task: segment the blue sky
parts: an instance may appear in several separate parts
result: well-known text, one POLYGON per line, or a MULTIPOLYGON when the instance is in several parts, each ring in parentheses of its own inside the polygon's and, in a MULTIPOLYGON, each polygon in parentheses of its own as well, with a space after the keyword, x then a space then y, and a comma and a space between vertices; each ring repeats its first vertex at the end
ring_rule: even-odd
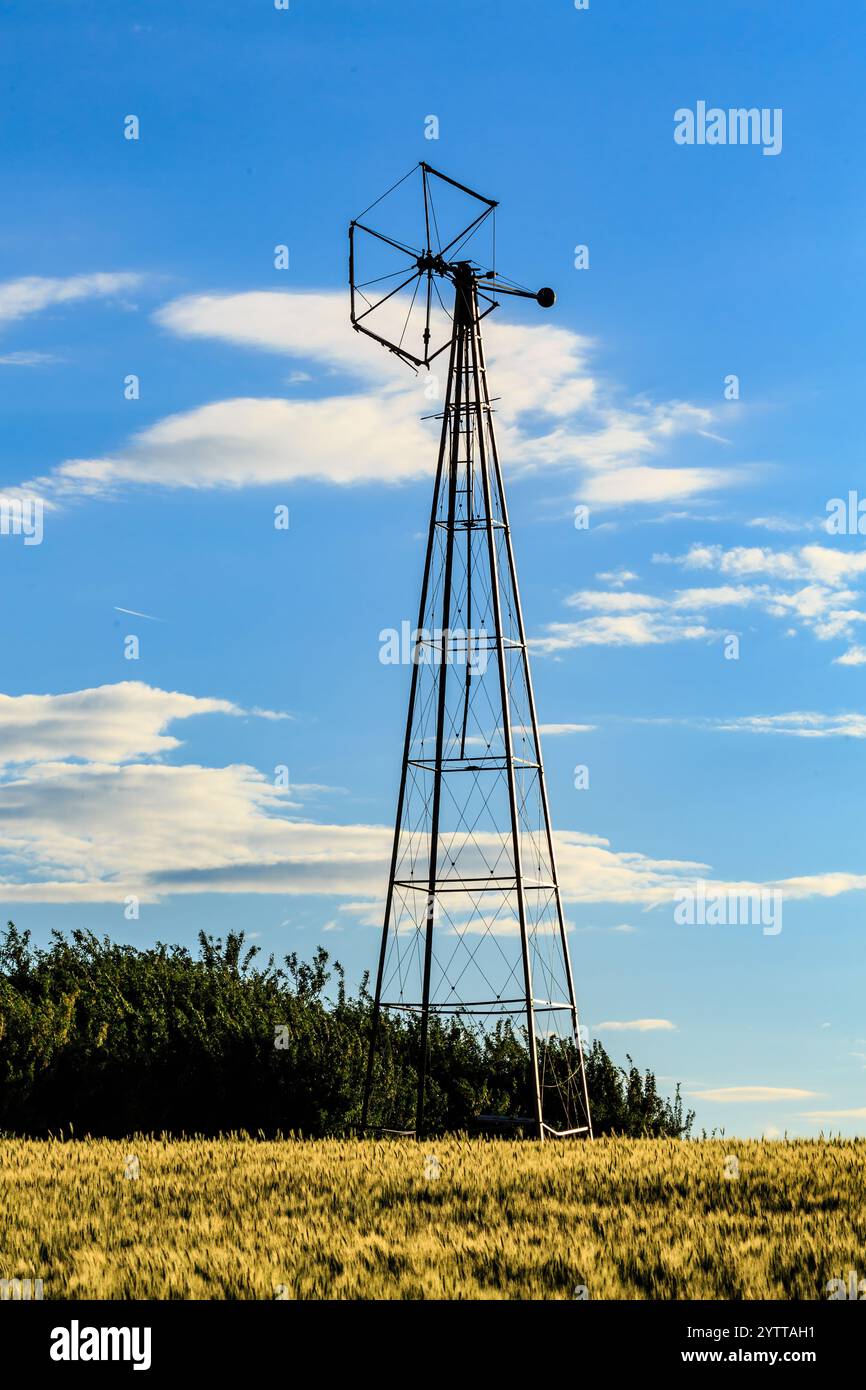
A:
POLYGON ((839 3, 793 11, 755 2, 704 14, 690 4, 442 3, 435 10, 384 1, 291 0, 291 4, 171 2, 60 9, 1 3, 0 104, 3 150, 0 288, 0 489, 45 502, 43 544, 0 535, 4 614, 0 879, 3 912, 44 940, 51 927, 84 926, 143 944, 243 926, 268 951, 333 949, 355 982, 375 962, 409 671, 379 662, 379 632, 415 615, 436 431, 421 381, 348 327, 345 236, 348 220, 421 158, 499 199, 497 263, 518 281, 557 288, 554 311, 506 301, 486 330, 540 719, 553 729, 543 741, 582 1017, 620 1061, 627 1051, 685 1090, 702 1126, 743 1134, 866 1130, 862 830, 866 553, 861 536, 827 534, 827 501, 862 488, 863 188, 851 139, 866 114, 860 73, 864 20, 839 3), (676 925, 672 893, 700 878, 718 885, 780 888, 784 929, 676 925), (698 105, 782 109, 782 150, 674 143, 674 111, 698 105), (141 897, 140 919, 124 920, 126 895, 141 897), (277 505, 290 507, 290 530, 273 529, 277 505), (574 505, 589 505, 589 528, 574 528, 574 505), (589 767, 589 790, 574 789, 575 765, 589 767), (273 268, 277 244, 289 246, 289 270, 273 268), (589 270, 574 269, 576 245, 589 246, 589 270), (127 375, 140 377, 140 399, 124 399, 127 375), (123 138, 128 114, 140 118, 140 139, 123 138), (128 634, 140 637, 139 660, 123 657, 128 634), (286 764, 291 789, 274 787, 274 767, 286 764))

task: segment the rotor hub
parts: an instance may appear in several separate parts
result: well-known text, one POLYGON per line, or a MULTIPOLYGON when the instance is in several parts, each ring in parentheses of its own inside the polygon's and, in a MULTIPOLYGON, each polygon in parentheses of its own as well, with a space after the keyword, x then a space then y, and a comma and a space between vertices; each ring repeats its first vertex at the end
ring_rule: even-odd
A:
POLYGON ((433 273, 444 277, 448 276, 451 268, 441 255, 433 252, 429 249, 416 260, 417 269, 423 273, 433 273))

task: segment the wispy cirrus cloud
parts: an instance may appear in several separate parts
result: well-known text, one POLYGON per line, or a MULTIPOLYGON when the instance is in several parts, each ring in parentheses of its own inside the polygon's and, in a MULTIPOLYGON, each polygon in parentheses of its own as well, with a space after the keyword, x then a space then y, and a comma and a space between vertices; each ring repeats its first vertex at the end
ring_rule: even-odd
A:
POLYGON ((539 725, 539 732, 541 736, 546 737, 566 736, 571 734, 591 732, 595 731, 597 726, 593 724, 569 723, 547 723, 539 725))
POLYGON ((809 738, 824 738, 845 737, 861 739, 866 737, 866 714, 856 713, 826 714, 812 711, 794 712, 765 716, 747 716, 705 722, 722 731, 785 735, 790 737, 809 738))
POLYGON ((0 282, 0 327, 40 312, 53 306, 64 305, 87 299, 101 299, 114 298, 141 286, 146 277, 136 272, 100 272, 64 277, 50 277, 30 276, 0 282))
POLYGON ((628 1021, 606 1021, 594 1025, 594 1031, 622 1032, 631 1031, 641 1032, 664 1031, 676 1031, 677 1025, 670 1020, 659 1018, 642 1018, 628 1021))
POLYGON ((667 717, 651 718, 635 717, 634 723, 681 725, 703 730, 728 733, 743 733, 757 735, 773 735, 804 738, 866 738, 866 714, 858 712, 828 713, 813 711, 793 711, 770 715, 750 715, 731 717, 699 717, 683 718, 667 717))
POLYGON ((830 1119, 866 1119, 866 1106, 861 1107, 805 1111, 803 1117, 814 1122, 818 1122, 830 1119))
POLYGON ((782 516, 770 515, 752 518, 746 522, 747 526, 751 528, 760 529, 783 534, 791 534, 816 530, 819 524, 817 521, 805 519, 796 519, 782 516))
POLYGON ((39 351, 26 351, 22 350, 0 355, 0 366, 35 367, 57 363, 62 360, 53 354, 39 351))
POLYGON ((769 1103, 811 1098, 817 1094, 813 1091, 791 1087, 778 1087, 763 1085, 743 1085, 691 1091, 690 1096, 698 1099, 720 1103, 769 1103))

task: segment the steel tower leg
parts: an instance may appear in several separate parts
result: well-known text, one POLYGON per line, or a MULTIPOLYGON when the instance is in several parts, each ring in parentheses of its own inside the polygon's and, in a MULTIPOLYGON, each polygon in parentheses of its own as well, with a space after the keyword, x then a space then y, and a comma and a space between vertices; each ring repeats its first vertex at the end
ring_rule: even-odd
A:
POLYGON ((467 333, 459 287, 455 315, 455 336, 456 358, 453 369, 454 379, 450 457, 449 462, 446 548, 442 605, 441 638, 442 646, 438 693, 433 794, 432 801, 421 1018, 415 1131, 418 1138, 423 1134, 430 1004, 430 981, 436 898, 445 731, 448 660, 451 626, 452 577, 455 530, 455 513, 460 444, 460 423, 463 401, 462 392, 467 333))
MULTIPOLYGON (((375 1058, 381 1012, 382 990, 395 878, 405 800, 407 774, 413 723, 416 704, 419 671, 416 646, 413 656, 411 680, 392 853, 372 1015, 367 1067, 362 1107, 361 1130, 367 1129, 374 1074, 375 1058)), ((456 335, 451 345, 445 403, 435 479, 416 634, 422 629, 427 603, 436 530, 438 503, 449 436, 449 417, 454 386, 457 340, 456 335)))

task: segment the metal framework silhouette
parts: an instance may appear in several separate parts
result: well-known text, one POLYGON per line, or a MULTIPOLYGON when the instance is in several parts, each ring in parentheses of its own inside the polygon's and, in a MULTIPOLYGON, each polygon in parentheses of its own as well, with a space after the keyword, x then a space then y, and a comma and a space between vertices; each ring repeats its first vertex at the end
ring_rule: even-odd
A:
MULTIPOLYGON (((492 256, 480 264, 465 254, 495 217, 496 203, 421 163, 417 219, 422 245, 410 241, 412 206, 406 231, 375 231, 364 213, 350 225, 351 323, 419 370, 447 352, 447 377, 417 627, 413 636, 410 689, 394 837, 374 997, 361 1127, 423 1136, 443 1124, 436 1063, 455 1027, 472 1030, 489 1073, 489 1111, 478 1123, 520 1129, 537 1137, 592 1135, 582 1042, 543 766, 540 739, 481 329, 482 321, 504 293, 553 305, 552 290, 532 292, 497 274, 492 256), (497 1101, 496 1056, 517 1038, 527 1057, 526 1113, 505 1114, 497 1101), (387 1018, 400 1016, 418 1053, 415 1096, 394 1094, 389 1082, 387 1018)), ((409 174, 372 207, 406 186, 409 174)))

